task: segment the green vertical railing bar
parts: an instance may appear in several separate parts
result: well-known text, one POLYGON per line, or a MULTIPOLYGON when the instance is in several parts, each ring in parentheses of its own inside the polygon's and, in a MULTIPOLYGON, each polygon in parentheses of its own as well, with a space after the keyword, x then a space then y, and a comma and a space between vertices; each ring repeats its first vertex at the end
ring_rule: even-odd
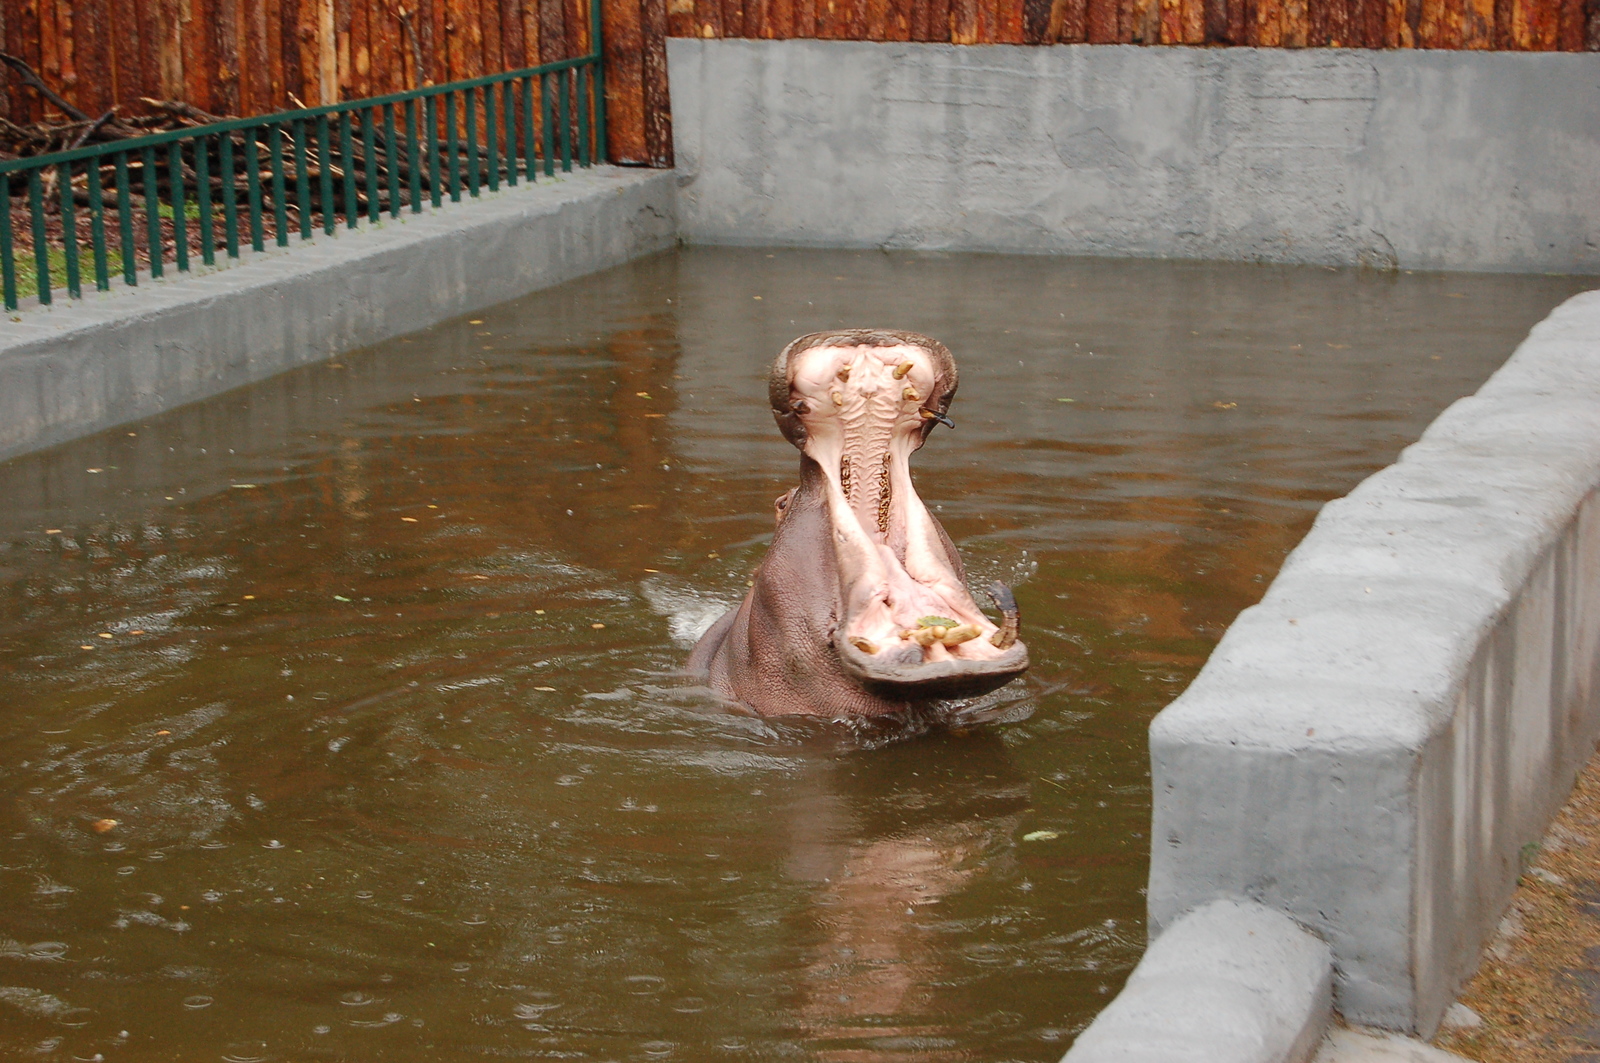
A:
POLYGON ((602 163, 608 158, 606 140, 606 110, 604 90, 604 42, 601 0, 590 0, 590 38, 595 61, 592 65, 592 88, 594 103, 594 121, 595 149, 591 158, 602 163))
POLYGON ((589 125, 589 100, 587 80, 587 71, 583 68, 578 68, 575 72, 577 83, 578 135, 578 160, 581 167, 587 168, 590 164, 589 125))
POLYGON ((530 183, 536 180, 537 160, 533 98, 533 79, 528 77, 521 80, 522 91, 523 131, 525 173, 530 183))
POLYGON ((410 204, 412 214, 422 212, 421 197, 421 175, 417 117, 417 113, 420 101, 410 99, 406 104, 406 132, 410 204))
POLYGON ((571 104, 570 79, 567 71, 563 71, 557 75, 559 86, 559 107, 562 172, 572 172, 571 121, 571 104))
POLYGON ((358 224, 360 212, 353 158, 352 126, 352 116, 348 111, 340 114, 340 156, 343 173, 344 210, 347 228, 355 228, 358 224))
POLYGON ((43 205, 42 183, 38 169, 28 171, 28 199, 36 269, 36 293, 41 303, 48 305, 51 301, 51 286, 47 237, 43 205))
POLYGON ((246 131, 244 142, 248 154, 245 160, 247 199, 252 249, 257 252, 264 252, 264 239, 260 174, 260 127, 254 127, 246 131))
POLYGON ((65 276, 68 293, 70 298, 82 298, 78 241, 74 197, 72 186, 72 163, 62 163, 57 171, 60 188, 62 235, 65 264, 65 276))
POLYGON ((519 153, 515 113, 513 85, 509 81, 502 84, 502 116, 505 144, 507 183, 511 187, 517 185, 518 173, 517 161, 519 153))
POLYGON ((311 191, 306 142, 306 128, 303 120, 297 120, 292 127, 292 133, 294 144, 294 159, 296 174, 296 201, 300 216, 300 233, 302 240, 308 240, 313 236, 314 224, 312 214, 311 191))
POLYGON ((136 286, 138 281, 132 212, 132 201, 128 169, 128 152, 119 150, 115 157, 115 180, 119 219, 119 232, 124 282, 130 286, 136 286))
POLYGON ((231 134, 223 134, 219 139, 219 174, 223 199, 225 248, 229 259, 239 259, 237 204, 237 180, 234 163, 233 139, 231 134))
POLYGON ((398 159, 399 155, 393 104, 387 104, 383 106, 384 120, 384 154, 390 205, 389 211, 391 218, 399 218, 401 211, 398 159))
POLYGON ((185 198, 185 185, 183 175, 181 142, 174 141, 169 146, 168 159, 169 193, 174 228, 175 262, 178 271, 185 272, 189 270, 187 233, 187 216, 185 198))
POLYGON ((3 193, 3 215, 0 215, 0 285, 3 285, 3 302, 5 310, 10 311, 17 310, 19 303, 17 290, 11 212, 11 197, 8 179, 0 188, 3 193))
POLYGON ((424 101, 424 125, 426 130, 424 139, 428 156, 428 165, 430 200, 433 207, 437 208, 442 205, 437 128, 437 110, 435 98, 431 96, 424 101))
POLYGON ((379 222, 381 215, 381 209, 376 161, 376 119, 373 108, 369 107, 362 111, 362 136, 363 162, 367 203, 367 214, 370 221, 379 222))
POLYGON ((333 195, 333 166, 330 151, 330 125, 328 115, 318 115, 316 128, 319 178, 319 201, 323 230, 328 235, 333 235, 336 230, 336 214, 333 195))
POLYGON ((540 83, 541 113, 542 120, 544 169, 546 176, 553 177, 555 172, 555 128, 553 118, 554 104, 551 91, 551 74, 541 75, 540 83))
POLYGON ((268 127, 268 146, 270 165, 271 193, 275 231, 275 241, 278 246, 288 246, 289 238, 282 146, 282 127, 275 123, 268 127))
POLYGON ((446 96, 446 151, 448 163, 448 188, 452 202, 459 202, 461 189, 458 177, 459 148, 457 116, 456 94, 452 92, 446 96))
POLYGON ((157 278, 164 276, 164 243, 161 226, 157 168, 154 147, 146 147, 141 154, 141 162, 144 190, 150 276, 157 278))
POLYGON ((492 86, 484 86, 484 121, 486 136, 486 159, 487 183, 491 192, 499 190, 499 154, 497 149, 498 133, 498 115, 495 95, 492 86))
POLYGON ((209 163, 209 152, 207 138, 201 137, 194 140, 196 185, 196 191, 200 224, 201 255, 203 264, 210 266, 215 264, 215 232, 209 163))
POLYGON ((101 158, 97 156, 89 161, 86 173, 90 212, 91 242, 96 288, 100 291, 106 291, 110 289, 105 228, 101 163, 101 158))
POLYGON ((464 91, 464 122, 466 134, 467 166, 467 190, 472 197, 479 196, 479 153, 477 131, 477 94, 475 89, 470 87, 464 91))

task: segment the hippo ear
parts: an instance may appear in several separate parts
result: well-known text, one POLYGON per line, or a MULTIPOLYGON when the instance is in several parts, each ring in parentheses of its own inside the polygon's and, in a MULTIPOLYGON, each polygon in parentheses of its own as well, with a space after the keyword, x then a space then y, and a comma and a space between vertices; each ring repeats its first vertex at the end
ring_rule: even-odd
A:
POLYGON ((777 356, 769 375, 769 401, 777 424, 784 437, 796 447, 803 449, 807 438, 807 431, 799 415, 804 410, 795 408, 795 402, 792 398, 789 376, 789 364, 797 346, 812 338, 808 336, 793 341, 777 356))

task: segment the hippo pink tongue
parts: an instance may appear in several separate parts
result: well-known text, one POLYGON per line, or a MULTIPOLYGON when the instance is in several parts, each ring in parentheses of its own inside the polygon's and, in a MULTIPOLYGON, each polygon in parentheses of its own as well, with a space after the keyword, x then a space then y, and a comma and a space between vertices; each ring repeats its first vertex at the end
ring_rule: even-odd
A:
POLYGON ((967 590, 954 549, 916 493, 909 474, 909 455, 920 447, 933 421, 941 419, 955 389, 955 365, 941 346, 908 334, 842 334, 795 353, 787 362, 782 401, 775 373, 773 400, 785 432, 824 472, 829 523, 833 538, 842 608, 834 643, 847 669, 867 681, 901 684, 966 675, 978 682, 954 685, 993 687, 1026 667, 1026 652, 1014 642, 1014 627, 1002 631, 981 612, 967 590))

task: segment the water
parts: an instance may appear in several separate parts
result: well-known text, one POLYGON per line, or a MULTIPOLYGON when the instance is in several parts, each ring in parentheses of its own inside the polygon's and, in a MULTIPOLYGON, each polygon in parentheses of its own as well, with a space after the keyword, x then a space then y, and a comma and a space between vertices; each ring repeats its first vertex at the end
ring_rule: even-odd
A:
POLYGON ((1575 278, 1386 275, 1246 266, 866 253, 698 250, 663 256, 0 467, 0 661, 8 703, 0 736, 0 1056, 134 1061, 582 1059, 1054 1060, 1119 986, 1141 951, 1148 806, 1144 728, 1195 673, 1233 615, 1256 598, 1322 503, 1388 461, 1451 399, 1474 389, 1546 310, 1584 284, 1575 278), (793 335, 852 323, 912 328, 946 340, 961 362, 955 433, 940 429, 916 461, 921 492, 963 549, 973 579, 1015 582, 1035 669, 1006 695, 1011 724, 917 734, 727 716, 673 675, 697 629, 741 595, 798 461, 765 412, 764 366, 793 335))

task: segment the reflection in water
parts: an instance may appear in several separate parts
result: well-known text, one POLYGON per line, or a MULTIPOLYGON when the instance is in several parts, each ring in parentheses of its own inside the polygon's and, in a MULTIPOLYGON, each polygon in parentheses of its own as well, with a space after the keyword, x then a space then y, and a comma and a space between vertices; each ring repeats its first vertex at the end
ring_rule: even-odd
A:
POLYGON ((0 737, 0 1057, 121 1060, 543 1058, 1055 1059, 1120 983, 1140 950, 1148 802, 1143 733, 1149 719, 1194 673, 1229 620, 1256 597, 1321 504, 1394 455, 1450 398, 1474 389, 1533 321, 1578 284, 1558 277, 1401 276, 1254 267, 967 256, 698 250, 659 257, 0 467, 0 663, 9 697, 0 737), (957 424, 918 454, 919 490, 961 547, 973 581, 1017 584, 1035 670, 957 731, 760 720, 726 714, 675 674, 698 628, 743 593, 796 464, 765 411, 763 366, 795 334, 868 322, 937 335, 962 359, 957 424))

